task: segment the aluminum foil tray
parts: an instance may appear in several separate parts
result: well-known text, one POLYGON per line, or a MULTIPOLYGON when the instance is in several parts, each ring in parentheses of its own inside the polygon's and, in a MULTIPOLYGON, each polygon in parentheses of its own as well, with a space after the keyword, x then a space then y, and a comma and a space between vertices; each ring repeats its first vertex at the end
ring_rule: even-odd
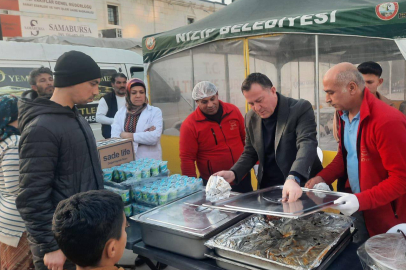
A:
POLYGON ((332 248, 346 236, 350 235, 350 229, 352 222, 352 218, 339 215, 325 213, 321 212, 308 216, 296 219, 268 217, 261 215, 253 215, 247 218, 212 238, 205 243, 207 247, 214 249, 217 255, 236 261, 243 262, 261 268, 267 268, 273 266, 280 266, 292 269, 303 270, 313 269, 320 265, 323 260, 332 248))

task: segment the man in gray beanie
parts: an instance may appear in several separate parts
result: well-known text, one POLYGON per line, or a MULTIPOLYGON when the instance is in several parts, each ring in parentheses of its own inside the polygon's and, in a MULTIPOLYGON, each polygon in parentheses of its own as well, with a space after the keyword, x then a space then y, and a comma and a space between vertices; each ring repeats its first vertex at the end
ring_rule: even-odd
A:
POLYGON ((19 174, 20 190, 16 200, 17 208, 25 223, 36 270, 76 269, 73 263, 66 262, 66 258, 59 248, 52 232, 52 220, 55 209, 60 201, 70 197, 74 194, 91 190, 103 189, 103 178, 94 136, 89 124, 79 113, 75 104, 85 104, 93 101, 94 96, 99 93, 98 87, 101 77, 100 68, 90 56, 78 51, 71 51, 64 54, 57 60, 54 73, 54 82, 55 90, 50 100, 40 97, 34 100, 19 100, 19 128, 22 133, 19 146, 20 164, 19 174))

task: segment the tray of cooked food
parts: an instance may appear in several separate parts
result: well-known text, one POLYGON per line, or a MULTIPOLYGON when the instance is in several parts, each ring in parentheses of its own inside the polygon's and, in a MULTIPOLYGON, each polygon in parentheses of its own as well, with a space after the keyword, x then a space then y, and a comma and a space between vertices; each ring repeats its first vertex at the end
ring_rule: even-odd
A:
POLYGON ((220 257, 263 269, 291 269, 302 270, 317 269, 321 264, 326 265, 326 258, 330 257, 331 253, 337 253, 338 246, 341 252, 349 242, 347 238, 351 238, 351 234, 350 229, 353 222, 352 218, 341 215, 322 212, 318 212, 295 219, 283 217, 273 217, 262 215, 252 215, 239 222, 208 240, 205 245, 211 249, 220 257), (344 241, 346 245, 340 245, 344 241))

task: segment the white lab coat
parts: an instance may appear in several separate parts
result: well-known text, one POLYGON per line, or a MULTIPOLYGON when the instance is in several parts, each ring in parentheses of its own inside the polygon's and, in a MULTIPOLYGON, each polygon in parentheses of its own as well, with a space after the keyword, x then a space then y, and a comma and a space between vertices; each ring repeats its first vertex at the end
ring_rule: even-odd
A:
MULTIPOLYGON (((162 160, 162 150, 160 142, 163 127, 163 123, 162 112, 159 108, 152 106, 148 105, 142 112, 140 116, 136 127, 136 131, 133 135, 134 149, 136 159, 145 158, 151 158, 159 160, 162 160), (155 125, 156 130, 152 131, 145 132, 145 130, 155 125)), ((112 138, 120 138, 120 134, 124 131, 124 127, 127 110, 126 105, 116 112, 112 126, 111 135, 112 138)))

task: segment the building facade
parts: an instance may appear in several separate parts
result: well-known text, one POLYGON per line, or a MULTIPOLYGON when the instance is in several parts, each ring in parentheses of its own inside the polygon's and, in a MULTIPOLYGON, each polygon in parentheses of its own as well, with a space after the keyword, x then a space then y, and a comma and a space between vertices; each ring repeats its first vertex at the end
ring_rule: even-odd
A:
POLYGON ((203 18, 224 7, 225 3, 220 3, 202 0, 89 0, 85 1, 77 0, 5 0, 0 2, 0 10, 1 36, 5 39, 12 37, 37 37, 49 35, 66 36, 82 36, 116 38, 133 38, 141 40, 143 36, 165 31, 186 25, 203 18))

